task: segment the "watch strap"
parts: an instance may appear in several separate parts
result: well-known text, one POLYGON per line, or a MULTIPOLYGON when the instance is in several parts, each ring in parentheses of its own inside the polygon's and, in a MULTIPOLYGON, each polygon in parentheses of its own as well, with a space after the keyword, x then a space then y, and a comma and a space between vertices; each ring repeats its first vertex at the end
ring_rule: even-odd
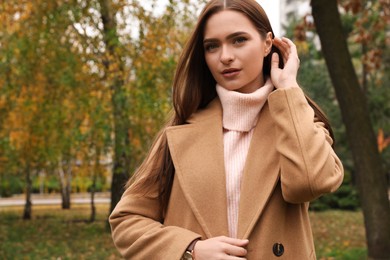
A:
POLYGON ((188 251, 192 253, 195 246, 196 242, 198 242, 199 239, 196 239, 192 241, 189 246, 188 246, 186 251, 188 251))
POLYGON ((187 248, 181 259, 182 260, 195 260, 194 253, 193 253, 196 242, 200 239, 196 239, 192 241, 187 248))

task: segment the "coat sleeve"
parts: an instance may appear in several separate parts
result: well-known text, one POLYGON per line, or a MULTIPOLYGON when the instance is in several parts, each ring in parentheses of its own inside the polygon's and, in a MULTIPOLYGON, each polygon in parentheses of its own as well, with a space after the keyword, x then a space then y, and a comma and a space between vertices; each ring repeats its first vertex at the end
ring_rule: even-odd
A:
POLYGON ((126 189, 121 199, 114 209, 109 218, 109 222, 111 226, 113 240, 115 245, 124 258, 137 260, 152 259, 167 259, 180 260, 189 244, 194 240, 202 236, 189 230, 174 226, 167 226, 163 224, 159 201, 157 195, 158 185, 154 186, 144 195, 137 194, 133 191, 132 186, 126 189))
POLYGON ((287 89, 278 89, 271 93, 268 100, 271 114, 276 126, 276 142, 277 150, 280 155, 281 175, 281 184, 283 196, 286 201, 292 203, 301 203, 313 200, 323 194, 333 192, 341 185, 343 178, 343 167, 341 162, 331 146, 333 142, 323 122, 319 121, 315 116, 314 111, 308 103, 301 88, 289 88, 287 89))

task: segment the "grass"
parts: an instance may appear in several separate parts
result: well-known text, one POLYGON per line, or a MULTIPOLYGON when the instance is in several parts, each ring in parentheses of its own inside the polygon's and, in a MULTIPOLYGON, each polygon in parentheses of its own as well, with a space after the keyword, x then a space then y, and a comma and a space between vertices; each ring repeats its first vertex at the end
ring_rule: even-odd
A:
MULTIPOLYGON (((33 206, 33 219, 29 221, 20 220, 24 207, 0 207, 0 259, 53 259, 57 260, 72 259, 106 259, 110 260, 121 259, 112 242, 111 237, 106 225, 106 220, 109 206, 105 204, 99 204, 97 208, 97 220, 93 223, 84 222, 89 218, 90 210, 88 205, 73 205, 71 210, 63 210, 58 206, 33 206)), ((361 212, 331 211, 310 213, 318 260, 349 259, 353 260, 366 259, 367 254, 364 235, 363 217, 361 212)))
POLYGON ((342 260, 360 260, 367 259, 367 253, 364 227, 363 216, 361 211, 354 212, 350 211, 335 211, 316 212, 311 212, 310 215, 311 222, 314 238, 316 248, 317 258, 321 260, 341 259, 342 260))
POLYGON ((111 237, 106 225, 106 220, 108 212, 108 205, 97 205, 97 220, 93 223, 87 223, 90 212, 89 205, 73 205, 71 210, 62 210, 60 206, 33 206, 33 219, 30 221, 24 221, 20 219, 23 211, 23 207, 12 207, 0 208, 0 259, 53 259, 57 260, 74 259, 121 259, 112 242, 111 237))

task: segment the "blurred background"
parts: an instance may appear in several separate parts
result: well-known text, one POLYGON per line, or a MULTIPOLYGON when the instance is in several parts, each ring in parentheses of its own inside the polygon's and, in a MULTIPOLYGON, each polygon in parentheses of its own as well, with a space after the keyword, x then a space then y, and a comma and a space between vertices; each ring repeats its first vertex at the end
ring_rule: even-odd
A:
MULTIPOLYGON (((123 185, 142 161, 155 135, 163 126, 171 107, 171 86, 177 60, 203 6, 206 1, 106 0, 0 0, 0 259, 120 259, 111 240, 107 218, 123 192, 123 185)), ((317 102, 329 117, 336 138, 335 149, 345 166, 345 179, 340 189, 311 203, 310 214, 318 259, 389 259, 390 233, 389 185, 390 167, 390 49, 390 2, 386 0, 295 0, 259 0, 271 20, 276 36, 287 36, 296 43, 301 61, 299 83, 308 95, 317 102), (322 48, 334 44, 347 48, 322 48)))

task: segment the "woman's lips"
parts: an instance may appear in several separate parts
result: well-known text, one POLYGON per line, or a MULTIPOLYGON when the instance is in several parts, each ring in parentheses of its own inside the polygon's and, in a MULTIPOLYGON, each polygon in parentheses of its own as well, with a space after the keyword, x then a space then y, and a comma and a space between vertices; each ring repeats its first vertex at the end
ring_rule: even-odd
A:
POLYGON ((241 70, 240 69, 236 69, 232 68, 233 69, 227 69, 223 71, 222 70, 222 75, 226 78, 231 78, 237 76, 240 72, 241 70))

